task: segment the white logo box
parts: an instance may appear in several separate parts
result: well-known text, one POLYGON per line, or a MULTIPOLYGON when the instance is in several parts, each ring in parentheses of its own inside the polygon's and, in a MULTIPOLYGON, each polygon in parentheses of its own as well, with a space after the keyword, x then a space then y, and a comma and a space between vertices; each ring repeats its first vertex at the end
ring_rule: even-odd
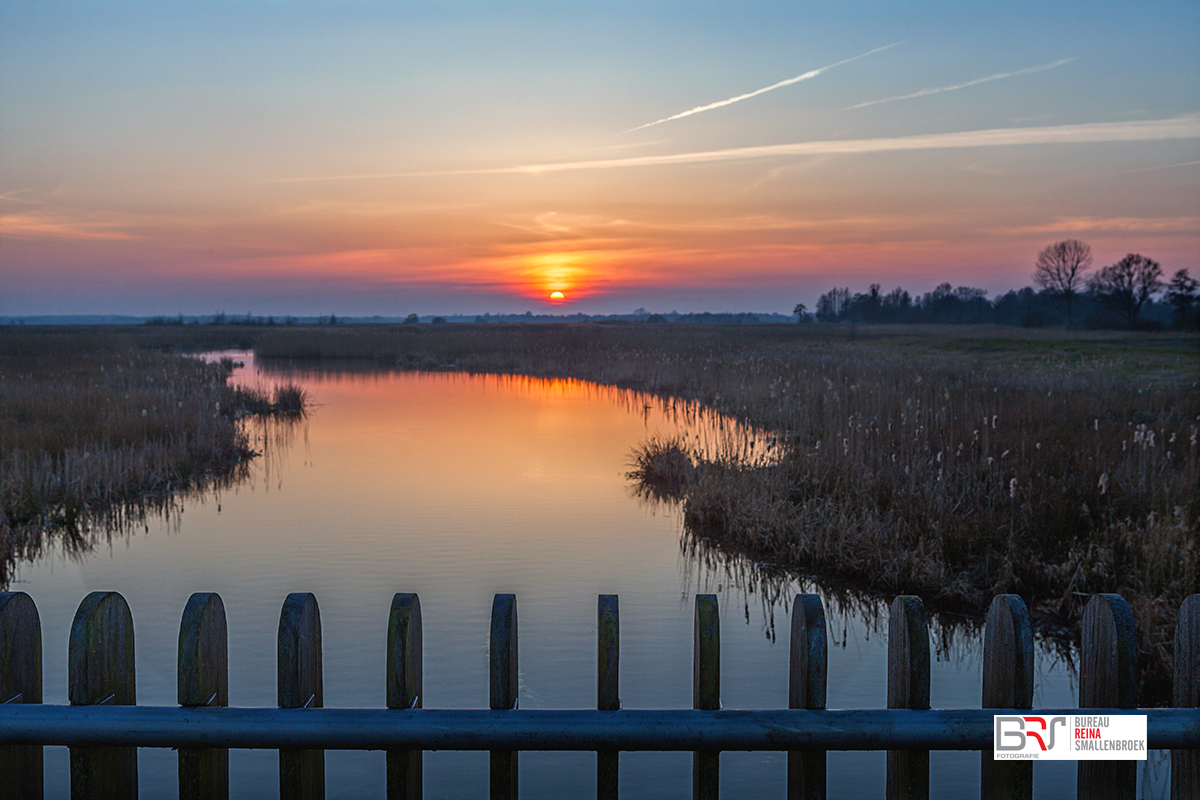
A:
POLYGON ((1090 715, 1086 714, 1046 716, 1031 713, 1027 715, 994 715, 994 735, 993 758, 999 760, 1146 760, 1147 715, 1090 715))

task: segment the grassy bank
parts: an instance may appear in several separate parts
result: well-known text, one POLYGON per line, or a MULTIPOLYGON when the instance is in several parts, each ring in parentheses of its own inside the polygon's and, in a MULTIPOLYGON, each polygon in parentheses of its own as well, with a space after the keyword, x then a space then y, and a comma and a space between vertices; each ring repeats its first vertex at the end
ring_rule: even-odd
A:
POLYGON ((648 443, 634 458, 633 476, 646 491, 681 501, 690 537, 785 568, 824 575, 884 594, 915 592, 936 606, 978 613, 996 592, 1017 592, 1027 599, 1042 629, 1072 628, 1091 592, 1121 592, 1130 601, 1139 625, 1146 701, 1161 700, 1169 688, 1170 643, 1178 604, 1197 588, 1200 571, 1200 454, 1200 353, 1195 336, 1014 331, 1010 329, 757 326, 410 326, 332 331, 285 331, 262 336, 258 356, 281 359, 348 358, 375 365, 578 377, 697 402, 778 436, 780 456, 764 466, 747 442, 731 442, 726 452, 704 457, 687 441, 648 443))
POLYGON ((303 414, 304 394, 294 387, 281 387, 272 394, 235 389, 226 384, 231 364, 212 364, 144 348, 152 343, 125 332, 85 329, 53 330, 0 330, 0 584, 7 585, 16 561, 33 558, 51 541, 60 541, 70 549, 87 549, 96 534, 127 530, 150 514, 168 512, 181 491, 214 487, 239 479, 254 454, 240 420, 248 415, 293 417, 303 414))

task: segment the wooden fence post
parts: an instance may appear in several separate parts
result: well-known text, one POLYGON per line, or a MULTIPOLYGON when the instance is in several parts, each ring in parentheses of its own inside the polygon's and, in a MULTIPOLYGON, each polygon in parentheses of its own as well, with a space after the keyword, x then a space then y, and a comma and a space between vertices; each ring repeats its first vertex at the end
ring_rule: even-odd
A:
MULTIPOLYGON (((895 598, 891 606, 889 618, 887 703, 888 709, 930 709, 930 661, 928 628, 922 601, 918 597, 901 595, 895 598)), ((887 754, 886 793, 888 800, 928 800, 929 776, 929 752, 925 750, 888 750, 887 754)))
MULTIPOLYGON (((177 681, 178 704, 185 707, 228 707, 228 658, 226 618, 222 600, 217 593, 193 593, 187 602, 182 617, 178 642, 177 681)), ((178 776, 180 800, 205 799, 227 800, 229 795, 228 748, 178 748, 178 776)))
MULTIPOLYGON (((495 594, 491 619, 489 656, 489 692, 490 708, 494 710, 511 710, 517 706, 519 689, 518 634, 515 594, 495 594)), ((515 800, 518 796, 518 750, 491 750, 490 755, 490 797, 494 800, 515 800)))
MULTIPOLYGON (((388 622, 386 680, 387 688, 386 707, 394 709, 423 708, 423 640, 421 610, 418 594, 412 593, 396 593, 393 598, 388 622)), ((387 795, 390 800, 419 800, 422 796, 422 763, 423 755, 421 750, 388 750, 387 755, 387 795)))
MULTIPOLYGON (((1194 594, 1184 600, 1179 613, 1174 646, 1174 706, 1178 708, 1200 708, 1200 594, 1194 594)), ((1172 752, 1171 769, 1171 800, 1183 800, 1200 797, 1200 750, 1176 750, 1172 752)))
MULTIPOLYGON (((1079 708, 1136 708, 1138 687, 1136 634, 1132 614, 1126 601, 1118 594, 1096 594, 1086 605, 1082 625, 1082 650, 1079 683, 1079 708)), ((1136 761, 1079 761, 1078 766, 1078 799, 1083 800, 1136 800, 1136 761)))
MULTIPOLYGON (((42 652, 40 619, 34 602, 25 592, 0 592, 0 703, 42 704, 42 652)), ((0 783, 0 800, 20 800, 43 797, 43 748, 38 745, 0 745, 0 775, 5 777, 0 783)))
MULTIPOLYGON (((318 602, 312 593, 291 593, 287 597, 281 611, 277 644, 277 694, 279 708, 323 708, 323 682, 321 626, 318 602)), ((284 749, 279 751, 280 779, 280 795, 282 799, 320 800, 325 795, 324 764, 324 751, 315 749, 284 749)))
MULTIPOLYGON (((797 594, 794 600, 791 621, 789 686, 789 709, 826 709, 828 651, 824 610, 820 597, 814 594, 797 594)), ((826 750, 800 750, 788 752, 788 800, 824 800, 826 793, 826 750)))
MULTIPOLYGON (((620 645, 618 595, 599 595, 597 613, 598 626, 597 675, 597 710, 616 711, 621 708, 619 692, 619 667, 620 645)), ((617 800, 619 793, 619 752, 615 750, 602 750, 597 752, 597 800, 617 800)))
MULTIPOLYGON (((995 597, 988 611, 985 628, 983 650, 982 708, 1015 709, 1032 709, 1034 682, 1034 660, 1031 621, 1026 604, 1017 594, 1002 594, 995 597)), ((996 762, 991 751, 986 750, 981 752, 981 800, 1032 800, 1032 761, 996 762)))
MULTIPOLYGON (((87 594, 78 608, 70 630, 68 660, 68 698, 71 705, 136 705, 134 635, 131 612, 125 600, 119 593, 98 591, 87 594)), ((70 752, 71 788, 72 799, 136 798, 138 794, 137 750, 131 747, 71 747, 70 752)))
MULTIPOLYGON (((695 597, 694 628, 693 693, 693 705, 695 709, 716 710, 720 708, 720 637, 718 603, 716 594, 700 594, 695 597)), ((719 796, 719 750, 699 750, 693 752, 693 800, 716 800, 719 796)))

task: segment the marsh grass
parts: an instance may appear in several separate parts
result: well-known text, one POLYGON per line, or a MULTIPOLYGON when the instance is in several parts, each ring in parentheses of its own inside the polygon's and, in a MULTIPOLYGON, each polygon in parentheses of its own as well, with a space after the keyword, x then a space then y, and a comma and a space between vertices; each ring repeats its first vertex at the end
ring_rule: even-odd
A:
POLYGON ((310 363, 332 357, 403 369, 443 369, 578 378, 651 393, 666 403, 688 402, 733 419, 728 441, 715 452, 678 439, 645 441, 631 456, 630 477, 645 498, 680 502, 687 538, 794 573, 813 574, 881 594, 918 593, 935 609, 980 616, 994 593, 1015 592, 1026 598, 1042 632, 1075 632, 1084 602, 1094 592, 1120 592, 1130 601, 1139 628, 1145 702, 1162 702, 1169 692, 1171 637, 1180 601, 1196 590, 1200 565, 1200 455, 1200 340, 1193 336, 1039 332, 985 328, 857 328, 846 326, 481 325, 273 332, 258 340, 257 357, 310 363), (763 431, 772 434, 773 458, 762 458, 763 431))
POLYGON ((0 353, 0 584, 7 586, 16 562, 34 558, 54 541, 70 552, 86 551, 96 540, 143 525, 150 516, 171 516, 178 508, 179 492, 221 488, 244 478, 249 460, 255 456, 244 420, 257 416, 301 417, 306 399, 300 388, 290 385, 267 391, 235 389, 226 383, 231 364, 208 364, 196 359, 138 349, 132 339, 93 332, 3 332, 0 353))

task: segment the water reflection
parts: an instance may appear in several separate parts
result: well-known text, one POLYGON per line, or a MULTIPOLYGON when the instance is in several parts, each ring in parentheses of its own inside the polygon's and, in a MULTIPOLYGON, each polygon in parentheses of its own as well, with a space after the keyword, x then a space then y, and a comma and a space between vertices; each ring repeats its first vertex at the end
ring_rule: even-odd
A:
POLYGON ((306 429, 304 418, 270 417, 244 417, 239 423, 255 462, 247 460, 233 464, 225 473, 196 475, 187 479, 187 489, 180 491, 157 492, 85 509, 79 513, 62 514, 51 511, 35 526, 17 527, 6 541, 10 546, 0 551, 0 589, 8 589, 12 581, 19 578, 19 565, 53 557, 79 563, 94 556, 99 548, 110 548, 140 533, 149 534, 152 526, 173 534, 180 532, 183 514, 189 503, 212 501, 219 505, 222 494, 259 477, 265 484, 279 477, 279 465, 290 449, 298 429, 306 429))
MULTIPOLYGON (((625 475, 630 447, 649 436, 685 436, 719 454, 723 435, 739 424, 688 405, 577 381, 365 370, 287 369, 243 357, 235 381, 300 380, 315 399, 308 420, 285 432, 265 428, 254 434, 265 447, 246 481, 200 498, 183 498, 174 522, 147 520, 150 533, 80 561, 42 557, 22 568, 22 587, 37 601, 43 622, 46 702, 66 702, 66 641, 75 607, 89 589, 116 589, 129 600, 137 632, 138 700, 148 705, 173 705, 179 613, 192 591, 220 591, 229 617, 230 703, 245 706, 275 705, 275 639, 280 605, 289 591, 313 591, 320 601, 325 653, 325 700, 327 707, 383 706, 386 619, 393 592, 419 592, 424 615, 426 708, 487 707, 488 612, 495 592, 516 592, 520 611, 522 708, 588 708, 595 704, 596 595, 616 592, 621 601, 622 697, 626 709, 691 707, 692 596, 699 591, 718 593, 722 616, 722 699, 726 708, 781 708, 787 704, 787 618, 793 593, 814 590, 825 599, 831 642, 828 698, 831 707, 880 708, 886 699, 886 609, 880 602, 757 564, 684 534, 677 509, 633 502, 625 475)), ((932 626, 939 641, 932 696, 935 707, 979 707, 978 630, 941 624, 932 626)), ((585 753, 523 754, 521 796, 527 800, 594 793, 595 757, 585 753)), ((622 797, 690 798, 690 754, 639 753, 622 755, 622 797)), ((784 797, 786 763, 780 754, 724 753, 721 788, 726 797, 784 797)), ((487 753, 426 754, 426 797, 486 796, 487 753)), ((383 797, 385 761, 379 753, 328 753, 328 797, 383 797)), ((831 753, 829 798, 883 796, 883 753, 831 753)), ((277 756, 272 752, 234 751, 230 757, 231 797, 264 797, 277 791, 277 756)), ((978 797, 978 753, 936 753, 931 760, 934 796, 978 797)), ((175 791, 175 753, 148 749, 139 754, 142 798, 171 797, 175 791)), ((1037 704, 1071 705, 1075 689, 1070 674, 1047 658, 1039 648, 1037 704)), ((1049 797, 1073 792, 1075 765, 1046 765, 1035 773, 1036 790, 1049 797)), ((69 796, 66 750, 47 747, 47 798, 69 796)))
MULTIPOLYGON (((796 593, 815 593, 823 597, 830 647, 846 646, 847 632, 852 624, 868 635, 882 636, 886 630, 889 606, 886 598, 877 594, 860 591, 844 583, 802 575, 775 564, 756 561, 744 553, 725 547, 720 541, 691 530, 684 524, 679 537, 682 558, 681 583, 697 592, 711 591, 713 587, 731 587, 737 592, 746 622, 750 624, 750 598, 754 596, 764 636, 775 642, 775 616, 777 608, 785 616, 796 593)), ((927 606, 932 652, 937 660, 959 663, 973 663, 982 658, 983 619, 973 615, 927 606)), ((1076 687, 1078 647, 1070 638, 1037 634, 1036 639, 1043 658, 1049 658, 1049 670, 1066 674, 1072 687, 1076 687)))

